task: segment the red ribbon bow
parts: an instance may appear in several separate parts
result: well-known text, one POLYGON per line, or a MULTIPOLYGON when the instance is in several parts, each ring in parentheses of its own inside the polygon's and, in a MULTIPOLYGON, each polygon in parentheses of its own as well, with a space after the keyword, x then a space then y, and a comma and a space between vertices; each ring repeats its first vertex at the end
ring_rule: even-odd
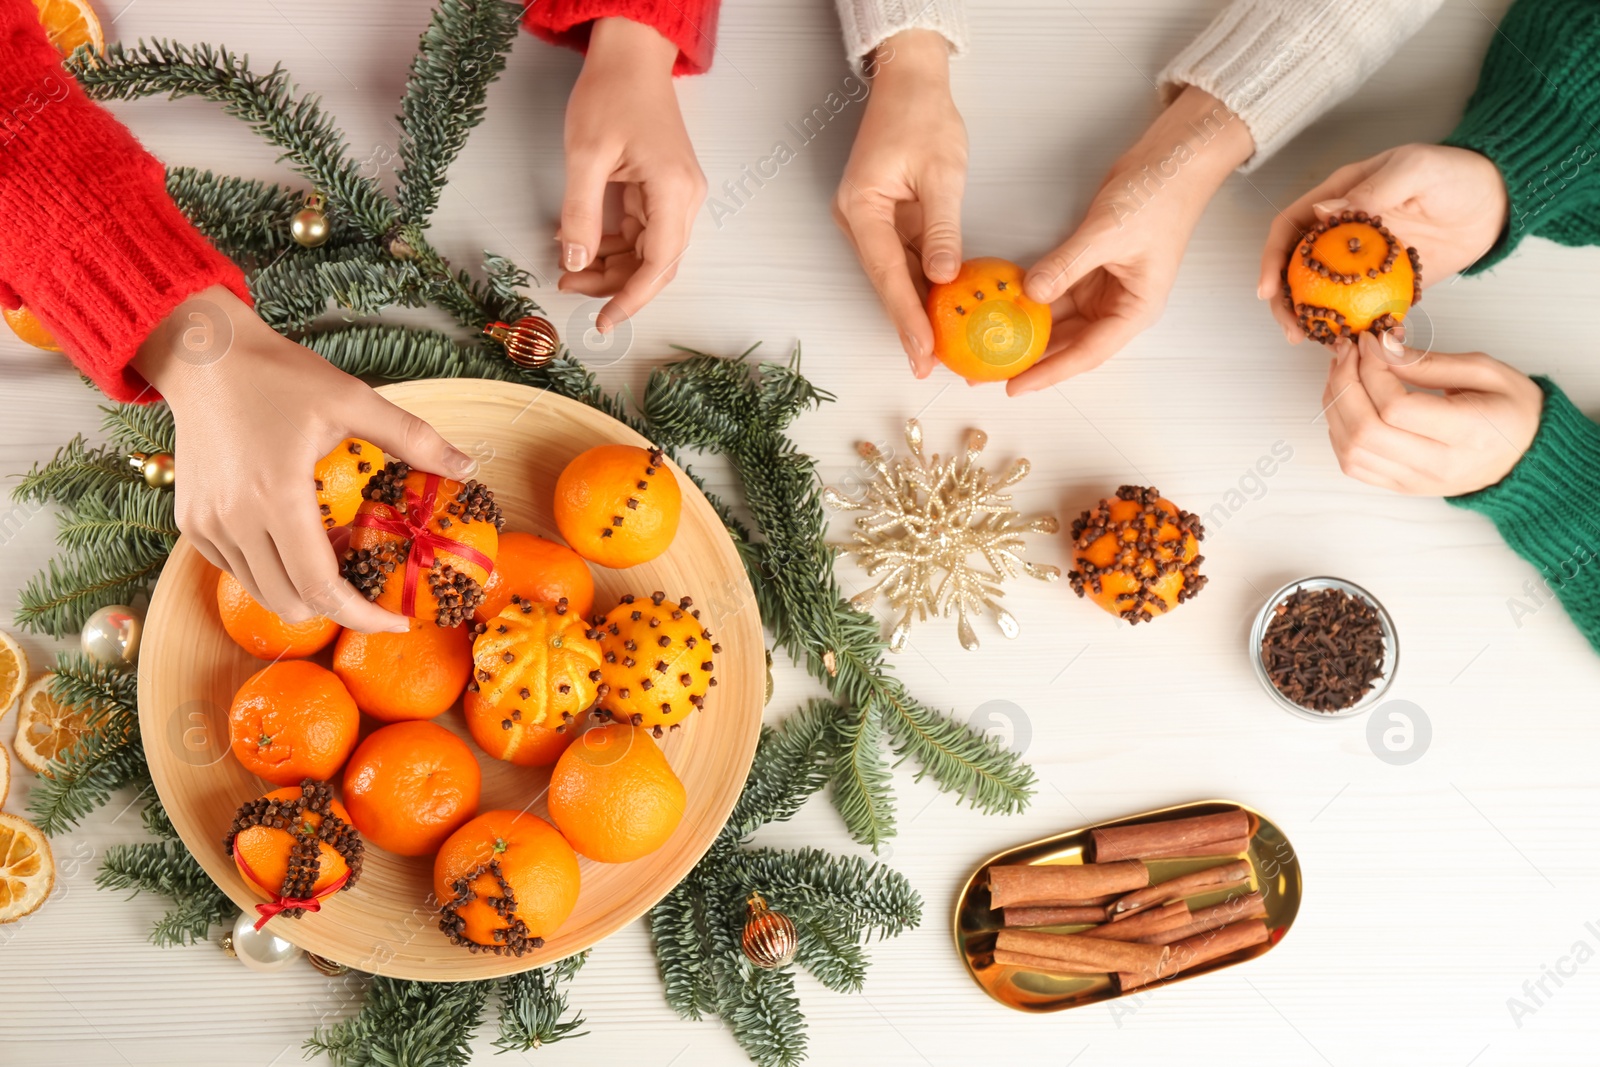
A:
MULTIPOLYGON (((306 898, 289 898, 276 893, 272 901, 255 905, 261 917, 254 925, 255 930, 261 930, 269 920, 285 910, 296 909, 313 912, 320 911, 320 899, 341 889, 351 876, 348 870, 330 885, 306 898)), ((254 872, 240 853, 235 852, 235 859, 247 878, 265 891, 272 892, 254 872)))
POLYGON ((366 511, 357 515, 352 525, 396 534, 411 543, 405 567, 401 606, 401 615, 415 617, 415 597, 421 571, 433 567, 436 551, 443 550, 492 572, 494 564, 490 558, 473 548, 429 529, 441 477, 431 473, 426 475, 422 495, 406 490, 403 508, 388 516, 366 511))

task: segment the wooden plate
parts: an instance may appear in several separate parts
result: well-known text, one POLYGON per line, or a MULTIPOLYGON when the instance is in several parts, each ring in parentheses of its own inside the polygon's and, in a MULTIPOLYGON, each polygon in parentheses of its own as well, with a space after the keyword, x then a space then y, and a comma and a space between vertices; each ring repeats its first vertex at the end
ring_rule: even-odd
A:
MULTIPOLYGON (((321 911, 295 919, 275 917, 267 927, 306 950, 366 972, 408 979, 452 981, 482 979, 528 970, 584 950, 645 913, 690 871, 723 826, 743 786, 759 735, 765 688, 764 641, 753 591, 726 528, 694 484, 673 466, 683 490, 683 513, 676 539, 667 554, 624 572, 594 566, 597 610, 609 609, 624 593, 689 595, 723 649, 704 709, 662 740, 662 748, 687 789, 686 816, 665 847, 627 865, 580 860, 582 887, 577 907, 558 934, 522 958, 473 953, 450 943, 438 929, 431 891, 432 857, 402 858, 369 845, 358 886, 327 899, 321 911)), ((222 846, 237 806, 274 788, 245 770, 228 752, 227 712, 237 686, 264 665, 234 644, 222 629, 215 601, 216 572, 186 540, 180 540, 162 574, 148 611, 138 674, 140 722, 154 785, 179 834, 205 870, 243 910, 258 904, 222 846)), ((506 528, 556 538, 550 504, 557 474, 577 453, 600 443, 647 444, 630 429, 589 407, 530 387, 482 380, 429 380, 385 386, 382 395, 428 421, 452 443, 480 460, 479 478, 494 490, 506 517, 506 528)), ((478 752, 483 778, 480 811, 525 808, 545 818, 548 769, 520 768, 478 752)), ((472 743, 458 706, 435 720, 472 743)), ((363 733, 379 725, 363 717, 363 733)))
MULTIPOLYGON (((970 975, 992 998, 1016 1010, 1034 1013, 1054 1012, 1127 995, 1143 995, 1146 991, 1195 977, 1260 956, 1276 946, 1296 919, 1302 894, 1301 871, 1293 848, 1281 829, 1248 806, 1225 800, 1209 800, 1156 810, 1079 828, 1016 847, 987 858, 970 875, 957 898, 953 925, 957 949, 970 975), (1244 856, 1252 864, 1251 882, 1242 890, 1227 890, 1190 898, 1193 908, 1208 906, 1239 892, 1262 890, 1270 940, 1125 994, 1105 975, 1072 976, 1042 973, 994 963, 995 934, 1001 927, 1001 913, 990 908, 987 874, 989 866, 1007 864, 1081 864, 1093 829, 1212 814, 1242 809, 1259 822, 1244 856)), ((1216 864, 1217 858, 1184 858, 1146 860, 1153 884, 1216 864)), ((1087 927, 1066 925, 1038 928, 1049 932, 1074 933, 1087 927)))

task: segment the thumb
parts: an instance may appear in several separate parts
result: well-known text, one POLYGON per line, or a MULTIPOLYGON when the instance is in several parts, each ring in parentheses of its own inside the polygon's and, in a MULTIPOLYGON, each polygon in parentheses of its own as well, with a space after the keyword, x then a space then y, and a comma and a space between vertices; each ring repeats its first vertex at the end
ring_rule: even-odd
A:
POLYGON ((1409 385, 1425 390, 1494 392, 1503 381, 1496 372, 1497 362, 1480 353, 1447 353, 1410 349, 1402 346, 1398 354, 1386 349, 1384 357, 1394 375, 1409 385))
POLYGON ((1060 297, 1091 271, 1104 263, 1111 251, 1109 239, 1105 234, 1082 227, 1070 238, 1036 263, 1028 272, 1024 281, 1024 289, 1027 296, 1039 303, 1048 304, 1060 297))
POLYGON ((962 260, 961 215, 962 183, 938 182, 931 185, 921 196, 924 224, 921 256, 924 275, 932 282, 942 283, 952 281, 959 271, 962 260))
POLYGON ((579 152, 568 156, 565 194, 562 206, 559 236, 561 244, 561 265, 563 270, 570 272, 582 271, 595 260, 601 236, 605 193, 611 168, 601 157, 592 153, 579 152))
POLYGON ((467 478, 477 469, 476 461, 450 444, 425 421, 373 393, 371 397, 372 403, 360 425, 351 427, 358 435, 375 443, 388 455, 399 459, 416 469, 459 479, 467 478))

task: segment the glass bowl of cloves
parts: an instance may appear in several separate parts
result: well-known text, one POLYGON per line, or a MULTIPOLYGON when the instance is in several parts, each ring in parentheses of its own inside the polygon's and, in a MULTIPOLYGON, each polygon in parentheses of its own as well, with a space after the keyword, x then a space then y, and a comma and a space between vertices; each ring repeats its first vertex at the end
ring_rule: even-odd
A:
POLYGON ((1268 597, 1252 624, 1249 647, 1255 672, 1265 691, 1284 709, 1303 718, 1320 721, 1360 715, 1380 700, 1393 682, 1399 664, 1399 648, 1394 621, 1378 599, 1357 584, 1336 577, 1314 576, 1290 582, 1268 597))

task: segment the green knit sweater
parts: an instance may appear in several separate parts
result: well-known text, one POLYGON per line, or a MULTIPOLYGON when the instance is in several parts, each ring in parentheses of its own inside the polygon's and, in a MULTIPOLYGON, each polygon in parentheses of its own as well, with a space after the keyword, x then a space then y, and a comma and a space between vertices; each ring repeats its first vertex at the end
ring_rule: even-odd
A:
MULTIPOLYGON (((1508 223, 1499 241, 1468 273, 1484 271, 1504 258, 1531 233, 1571 246, 1600 244, 1600 89, 1600 0, 1519 0, 1509 9, 1492 43, 1464 117, 1445 143, 1478 151, 1497 163, 1509 193, 1508 223)), ((1506 479, 1477 492, 1451 498, 1449 502, 1489 516, 1511 547, 1536 566, 1592 646, 1600 652, 1600 426, 1583 415, 1552 381, 1534 378, 1546 393, 1540 427, 1530 448, 1506 479)), ((1513 598, 1511 610, 1518 620, 1541 605, 1549 592, 1537 588, 1532 596, 1513 598)))

